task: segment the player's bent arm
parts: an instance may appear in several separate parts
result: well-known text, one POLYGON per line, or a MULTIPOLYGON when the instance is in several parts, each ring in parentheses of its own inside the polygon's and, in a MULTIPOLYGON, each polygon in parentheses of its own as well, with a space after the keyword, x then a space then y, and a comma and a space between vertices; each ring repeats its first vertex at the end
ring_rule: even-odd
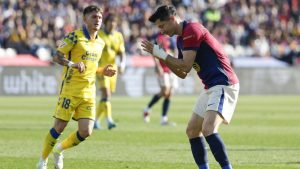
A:
POLYGON ((196 55, 196 51, 190 50, 188 51, 184 51, 183 54, 183 59, 179 59, 169 56, 166 58, 165 62, 167 65, 172 71, 174 73, 181 78, 185 78, 188 72, 190 72, 191 69, 195 59, 196 55))
POLYGON ((58 50, 53 58, 53 62, 57 63, 63 66, 67 66, 71 67, 73 63, 73 62, 70 61, 65 58, 64 54, 59 51, 58 50))
POLYGON ((72 68, 77 68, 80 73, 84 72, 86 68, 86 67, 83 62, 73 63, 75 62, 70 61, 65 58, 64 54, 58 51, 57 51, 55 56, 53 58, 53 62, 55 62, 63 66, 74 67, 72 68))
POLYGON ((179 77, 183 79, 185 79, 186 75, 187 77, 187 72, 186 72, 181 69, 176 68, 171 66, 168 66, 173 73, 175 74, 179 77))

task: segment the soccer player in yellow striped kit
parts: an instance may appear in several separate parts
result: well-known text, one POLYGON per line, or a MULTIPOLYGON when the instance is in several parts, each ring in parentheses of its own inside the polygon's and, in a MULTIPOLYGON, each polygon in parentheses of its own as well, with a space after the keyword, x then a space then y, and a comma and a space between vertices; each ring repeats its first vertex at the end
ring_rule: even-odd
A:
MULTIPOLYGON (((122 34, 116 30, 117 28, 118 17, 114 14, 110 13, 104 18, 104 29, 99 30, 99 36, 104 40, 105 44, 99 65, 100 69, 105 67, 108 63, 113 65, 115 69, 117 68, 116 57, 119 56, 120 58, 120 63, 118 66, 118 73, 123 73, 125 69, 125 63, 126 65, 125 58, 126 60, 124 41, 122 34)), ((95 124, 94 129, 101 129, 100 122, 103 117, 106 117, 107 124, 109 129, 116 127, 116 125, 112 117, 112 108, 110 100, 111 93, 115 92, 117 80, 117 76, 107 77, 102 75, 98 75, 99 87, 101 91, 101 99, 97 107, 97 111, 95 124)))
POLYGON ((68 34, 63 40, 57 49, 57 52, 53 60, 60 65, 64 66, 61 89, 59 98, 54 115, 54 125, 47 134, 44 141, 41 157, 37 165, 37 169, 47 169, 48 156, 53 150, 54 160, 54 165, 56 169, 63 169, 63 157, 62 152, 65 150, 75 146, 84 141, 87 137, 91 135, 94 126, 95 112, 96 107, 95 102, 95 94, 96 88, 95 83, 96 77, 96 73, 100 73, 107 76, 113 76, 116 72, 112 65, 107 65, 104 69, 100 70, 98 68, 98 63, 101 57, 102 51, 105 45, 104 41, 97 35, 102 23, 102 9, 94 5, 90 5, 83 10, 83 20, 85 24, 82 28, 68 34), (56 143, 59 137, 67 125, 71 118, 78 121, 78 130, 73 132, 61 142, 57 144, 56 143))

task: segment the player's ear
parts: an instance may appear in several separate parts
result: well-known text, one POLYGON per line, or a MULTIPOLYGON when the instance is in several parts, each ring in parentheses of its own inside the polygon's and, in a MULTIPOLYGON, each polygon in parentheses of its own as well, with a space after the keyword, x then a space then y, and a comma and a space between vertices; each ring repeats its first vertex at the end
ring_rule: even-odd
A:
POLYGON ((86 24, 86 15, 83 16, 83 20, 86 24))
POLYGON ((170 16, 169 19, 170 21, 174 22, 176 19, 176 17, 174 16, 170 16))

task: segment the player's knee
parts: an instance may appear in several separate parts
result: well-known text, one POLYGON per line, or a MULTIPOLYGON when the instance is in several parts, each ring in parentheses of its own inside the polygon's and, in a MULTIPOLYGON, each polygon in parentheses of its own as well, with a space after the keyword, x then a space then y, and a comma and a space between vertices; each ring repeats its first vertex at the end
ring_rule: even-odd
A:
POLYGON ((63 127, 54 127, 57 132, 58 133, 62 133, 64 129, 63 127))
POLYGON ((92 134, 92 130, 86 129, 82 130, 80 130, 79 133, 82 138, 86 138, 90 136, 92 134))
POLYGON ((208 125, 204 125, 202 129, 202 132, 205 137, 210 135, 214 133, 215 129, 214 131, 214 128, 208 125))
POLYGON ((189 126, 186 128, 186 134, 188 137, 189 138, 194 138, 199 136, 200 135, 200 131, 197 130, 189 126))
POLYGON ((67 122, 61 122, 57 120, 56 121, 53 128, 55 129, 57 133, 62 133, 64 130, 67 124, 67 122))
POLYGON ((166 99, 169 99, 170 97, 170 93, 166 93, 165 96, 166 99))

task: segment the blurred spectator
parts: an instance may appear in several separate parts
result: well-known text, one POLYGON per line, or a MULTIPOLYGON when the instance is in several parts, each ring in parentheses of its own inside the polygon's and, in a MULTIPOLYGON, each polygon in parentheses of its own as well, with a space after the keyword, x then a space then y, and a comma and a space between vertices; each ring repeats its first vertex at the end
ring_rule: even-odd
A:
MULTIPOLYGON (((97 4, 104 6, 106 12, 114 12, 120 15, 121 20, 119 24, 119 29, 123 34, 125 39, 126 49, 128 56, 138 54, 139 50, 138 43, 141 38, 153 38, 157 34, 157 30, 147 22, 150 13, 159 4, 172 4, 178 8, 178 12, 180 16, 185 16, 184 20, 199 21, 211 31, 218 40, 224 44, 225 51, 232 57, 248 56, 249 57, 273 57, 286 62, 292 65, 295 63, 295 59, 300 58, 300 4, 299 0, 166 0, 162 1, 154 0, 104 0, 97 4)), ((42 0, 38 1, 34 0, 11 0, 9 1, 0 1, 0 48, 14 48, 17 53, 29 53, 38 57, 44 60, 48 60, 52 55, 58 41, 66 34, 76 28, 80 28, 82 24, 82 17, 74 14, 81 11, 89 3, 94 3, 94 1, 88 0, 42 0)))

